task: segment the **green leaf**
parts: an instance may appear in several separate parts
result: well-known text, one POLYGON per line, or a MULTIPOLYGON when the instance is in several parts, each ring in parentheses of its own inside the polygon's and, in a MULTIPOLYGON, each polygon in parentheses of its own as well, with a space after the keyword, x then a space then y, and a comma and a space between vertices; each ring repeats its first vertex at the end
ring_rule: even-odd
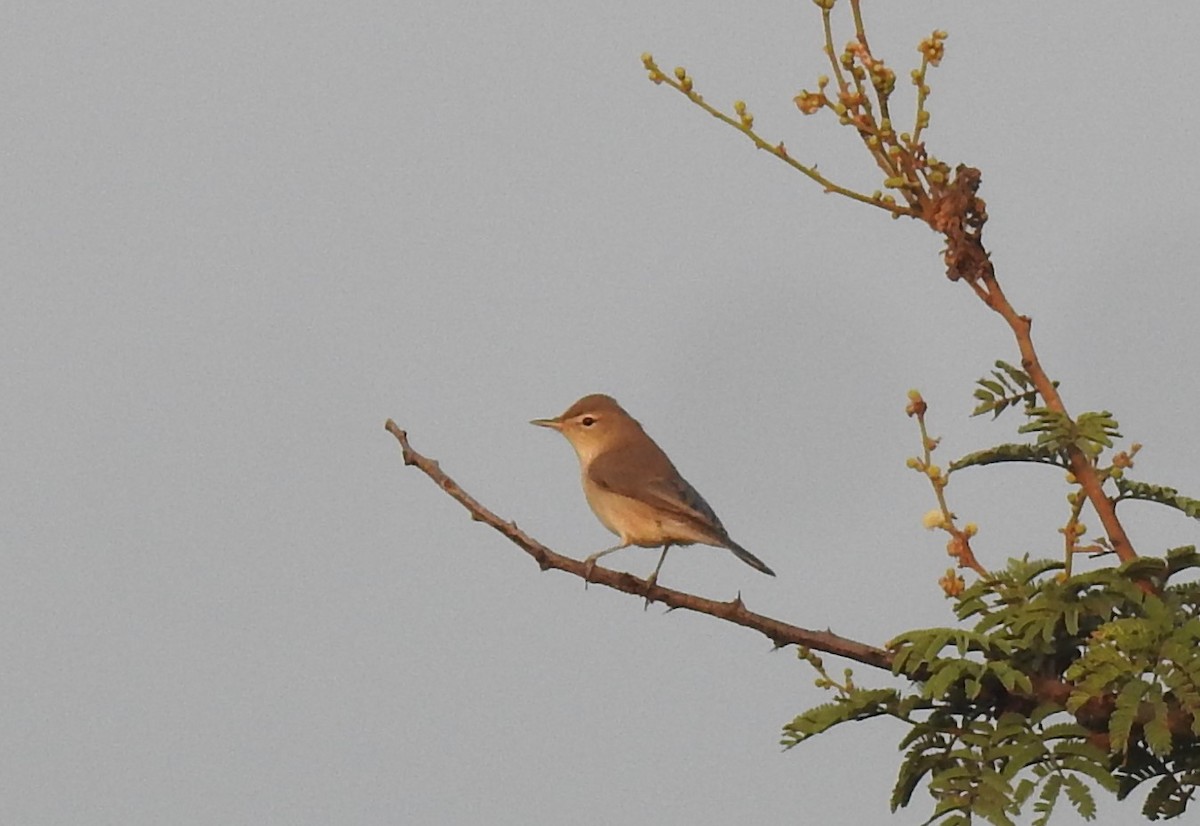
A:
POLYGON ((1004 396, 1006 393, 1006 388, 998 382, 985 379, 981 379, 977 382, 996 396, 1004 396))
POLYGON ((1146 744, 1155 755, 1164 756, 1170 755, 1172 744, 1172 738, 1168 716, 1168 707, 1164 699, 1161 686, 1152 683, 1147 694, 1147 701, 1151 707, 1153 716, 1146 723, 1144 727, 1144 733, 1146 744))
POLYGON ((1138 715, 1138 705, 1149 686, 1140 680, 1129 680, 1117 695, 1116 707, 1109 718, 1109 739, 1115 752, 1124 752, 1128 746, 1129 740, 1129 733, 1133 728, 1134 721, 1138 715))
POLYGON ((1006 443, 968 454, 949 463, 948 473, 969 467, 1009 462, 1023 462, 1066 466, 1059 450, 1053 447, 1018 443, 1006 443))
POLYGON ((1031 794, 1036 788, 1036 783, 1029 778, 1024 778, 1018 782, 1013 794, 1013 801, 1016 807, 1021 807, 1027 800, 1031 794))
POLYGON ((987 671, 997 678, 1009 693, 1022 692, 1029 694, 1033 693, 1032 683, 1028 675, 1010 665, 1006 662, 1000 661, 988 662, 987 671))
MULTIPOLYGON (((996 360, 995 366, 1004 371, 1013 382, 1023 389, 1028 388, 1032 386, 1032 382, 1027 373, 1001 360, 996 360)), ((1054 381, 1053 385, 1057 387, 1058 383, 1054 381)))
POLYGON ((1191 518, 1200 519, 1200 500, 1180 495, 1176 489, 1132 480, 1125 477, 1120 477, 1115 480, 1120 495, 1117 500, 1134 499, 1155 502, 1179 510, 1191 518))
POLYGON ((1012 744, 999 747, 988 752, 988 758, 1005 760, 1002 773, 1006 778, 1011 780, 1022 770, 1030 764, 1039 761, 1045 757, 1047 753, 1045 746, 1039 742, 1030 742, 1021 744, 1012 744))
POLYGON ((1200 568, 1200 555, 1193 544, 1171 549, 1167 552, 1168 573, 1169 577, 1181 571, 1193 568, 1200 568))
POLYGON ((1077 775, 1066 775, 1064 782, 1067 796, 1080 816, 1086 820, 1092 820, 1096 814, 1096 806, 1094 798, 1088 788, 1077 775))
POLYGON ((935 669, 931 677, 925 681, 922 687, 922 696, 928 698, 942 698, 952 686, 962 681, 969 674, 973 672, 967 667, 975 664, 962 660, 941 659, 930 665, 931 669, 935 669))
POLYGON ((1058 774, 1053 774, 1047 778, 1038 797, 1034 804, 1034 811, 1042 815, 1033 821, 1033 826, 1047 826, 1050 816, 1062 790, 1063 776, 1058 774))
POLYGON ((932 754, 913 754, 911 751, 902 764, 890 801, 891 810, 896 812, 899 808, 907 806, 916 787, 925 776, 945 763, 946 757, 938 751, 932 754))
POLYGON ((1109 792, 1116 792, 1118 785, 1118 780, 1104 765, 1081 757, 1072 756, 1063 758, 1060 762, 1063 768, 1078 772, 1090 777, 1109 792))
POLYGON ((889 713, 891 707, 898 699, 898 692, 893 689, 860 689, 835 701, 812 708, 799 715, 784 727, 783 746, 791 748, 812 737, 842 723, 864 719, 889 713))
POLYGON ((1168 569, 1166 560, 1157 557, 1141 556, 1121 565, 1118 570, 1124 575, 1131 579, 1153 579, 1157 580, 1165 577, 1168 569))
POLYGON ((1038 394, 1027 373, 999 359, 995 364, 998 369, 990 371, 991 378, 984 377, 977 380, 978 387, 973 392, 974 398, 981 400, 970 415, 975 416, 990 412, 994 418, 1009 407, 1021 401, 1027 408, 1033 408, 1037 402, 1038 394))
POLYGON ((1078 434, 1076 441, 1077 446, 1089 453, 1097 453, 1099 446, 1112 448, 1114 438, 1119 438, 1121 434, 1117 430, 1119 425, 1108 411, 1086 412, 1079 415, 1075 422, 1075 427, 1078 434))

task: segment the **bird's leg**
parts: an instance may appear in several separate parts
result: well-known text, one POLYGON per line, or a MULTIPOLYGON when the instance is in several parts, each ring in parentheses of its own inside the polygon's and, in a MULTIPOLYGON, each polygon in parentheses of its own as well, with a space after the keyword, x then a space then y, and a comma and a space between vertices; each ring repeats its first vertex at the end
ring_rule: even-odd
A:
POLYGON ((625 543, 595 553, 589 556, 584 560, 585 566, 584 574, 585 582, 585 590, 590 580, 591 574, 597 560, 606 555, 625 548, 629 546, 629 543, 625 543))
POLYGON ((646 580, 646 586, 644 610, 648 609, 650 602, 650 591, 656 585, 657 578, 671 544, 668 543, 664 545, 662 553, 655 569, 652 573, 646 580))

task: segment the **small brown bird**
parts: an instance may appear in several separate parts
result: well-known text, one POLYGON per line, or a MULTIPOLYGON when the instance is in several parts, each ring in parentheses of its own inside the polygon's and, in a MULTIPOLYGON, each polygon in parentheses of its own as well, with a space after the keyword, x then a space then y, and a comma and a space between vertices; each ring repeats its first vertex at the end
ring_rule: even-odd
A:
POLYGON ((728 549, 750 566, 773 577, 775 573, 758 558, 732 540, 716 514, 699 493, 680 474, 667 456, 642 428, 611 396, 595 394, 580 399, 557 418, 532 420, 532 424, 558 430, 570 442, 579 459, 584 493, 591 509, 605 527, 620 538, 620 544, 586 557, 587 576, 600 557, 630 546, 663 548, 657 567, 647 580, 647 590, 654 584, 670 547, 699 543, 728 549))

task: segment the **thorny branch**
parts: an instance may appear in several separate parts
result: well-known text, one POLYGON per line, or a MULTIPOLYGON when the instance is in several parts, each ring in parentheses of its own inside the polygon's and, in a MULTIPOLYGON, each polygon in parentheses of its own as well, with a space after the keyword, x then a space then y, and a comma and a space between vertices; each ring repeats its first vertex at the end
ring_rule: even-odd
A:
MULTIPOLYGON (((747 610, 739 595, 726 603, 654 585, 647 591, 646 582, 630 574, 594 566, 586 581, 667 605, 671 609, 683 609, 709 615, 762 633, 778 648, 794 644, 840 656, 881 669, 891 670, 891 653, 886 650, 842 637, 831 632, 806 629, 747 610)), ((482 522, 497 530, 532 557, 543 570, 557 569, 585 579, 585 563, 557 554, 519 529, 514 522, 506 521, 482 505, 440 469, 439 463, 411 449, 405 432, 389 418, 384 426, 400 443, 405 464, 417 467, 469 512, 474 520, 482 522)))

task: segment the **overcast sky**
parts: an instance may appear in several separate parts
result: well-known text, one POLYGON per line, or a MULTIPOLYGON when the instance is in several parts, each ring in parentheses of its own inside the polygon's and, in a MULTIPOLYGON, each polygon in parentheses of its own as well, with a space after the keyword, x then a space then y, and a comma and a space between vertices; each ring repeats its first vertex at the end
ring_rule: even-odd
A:
MULTIPOLYGON (((1018 359, 1006 327, 941 270, 938 239, 922 226, 829 196, 672 92, 647 82, 639 55, 687 66, 713 104, 747 100, 762 132, 839 182, 871 192, 881 182, 849 131, 798 113, 790 99, 823 72, 819 13, 809 2, 511 3, 64 2, 11 5, 0 24, 0 251, 2 255, 0 545, 0 822, 16 824, 308 824, 921 823, 928 800, 889 820, 900 727, 881 722, 852 726, 782 754, 779 727, 826 696, 793 651, 711 618, 653 607, 538 566, 402 463, 387 417, 478 499, 555 549, 578 558, 612 543, 581 497, 574 455, 560 436, 528 425, 592 391, 615 394, 669 453, 738 540, 780 574, 766 578, 721 550, 673 551, 659 582, 813 627, 880 644, 900 631, 953 620, 935 582, 947 566, 943 539, 920 527, 932 496, 903 462, 920 448, 904 392, 922 388, 943 459, 1013 438, 1016 419, 970 420, 972 382, 998 358, 1018 359)), ((1196 215, 1195 4, 949 2, 864 2, 876 49, 905 79, 929 30, 949 30, 947 59, 933 75, 931 153, 981 168, 991 218, 985 238, 1011 300, 1034 318, 1037 343, 1071 410, 1110 409, 1144 449, 1133 475, 1200 495, 1195 446, 1196 215)), ((957 475, 948 495, 957 514, 982 526, 975 549, 986 565, 1020 554, 1057 555, 1066 489, 1054 470, 1008 468, 957 475)), ((1143 504, 1124 512, 1135 545, 1146 554, 1197 541, 1196 523, 1143 504)), ((644 576, 656 551, 630 549, 606 561, 644 576)), ((1141 802, 1103 806, 1101 824, 1129 823, 1141 802)), ((859 667, 861 683, 888 681, 859 667)))

